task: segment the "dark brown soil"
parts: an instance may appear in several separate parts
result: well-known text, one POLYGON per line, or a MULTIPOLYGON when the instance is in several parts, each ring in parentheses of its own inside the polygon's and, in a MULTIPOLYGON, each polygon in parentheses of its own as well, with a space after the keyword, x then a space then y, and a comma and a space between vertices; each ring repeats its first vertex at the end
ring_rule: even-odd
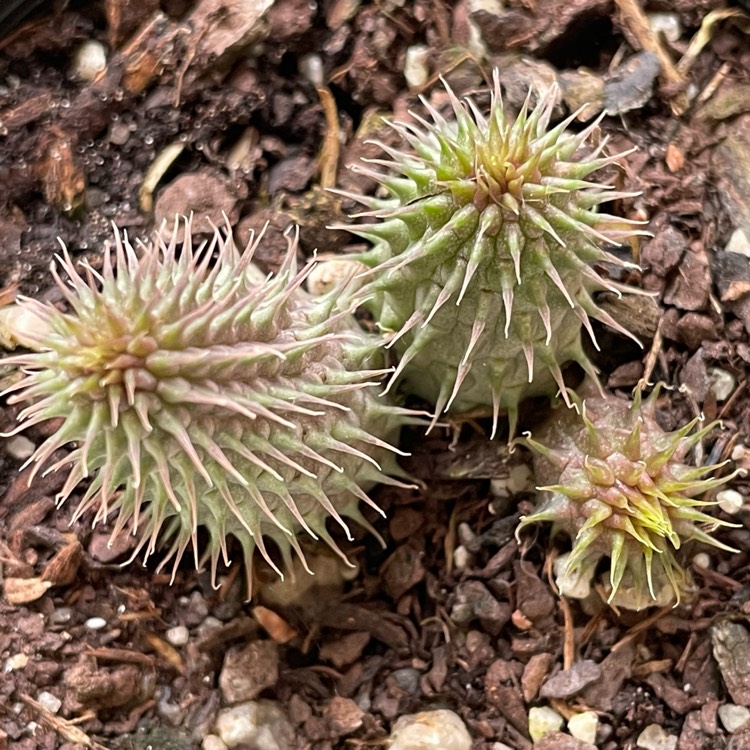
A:
MULTIPOLYGON (((0 40, 0 288, 58 302, 48 267, 61 238, 75 258, 97 259, 114 223, 144 240, 160 221, 181 213, 228 215, 241 239, 270 221, 259 261, 272 271, 287 244, 281 234, 291 222, 300 226, 302 252, 341 252, 355 241, 345 233, 325 230, 355 208, 323 189, 372 190, 369 180, 347 168, 359 158, 378 154, 367 137, 391 138, 377 114, 405 117, 446 78, 459 94, 481 90, 499 65, 511 108, 538 78, 557 74, 570 84, 584 67, 606 84, 606 104, 614 114, 601 123, 615 153, 636 145, 618 182, 641 196, 617 204, 618 211, 647 221, 653 237, 623 251, 643 267, 624 281, 656 293, 632 309, 611 301, 613 313, 639 332, 645 349, 601 329, 602 353, 592 352, 606 386, 627 392, 643 377, 678 387, 661 400, 663 427, 673 429, 701 412, 724 423, 705 442, 706 461, 750 465, 750 395, 747 388, 750 359, 750 264, 744 255, 723 251, 731 233, 750 216, 749 167, 727 150, 749 111, 750 21, 723 1, 508 0, 499 4, 459 1, 275 0, 245 45, 232 50, 227 39, 252 12, 253 4, 215 0, 84 0, 50 3, 0 40), (669 12, 682 23, 678 40, 656 42, 667 61, 679 62, 709 12, 726 8, 690 66, 657 65, 653 39, 638 25, 637 8, 669 12), (92 83, 70 75, 80 44, 93 39, 108 45, 108 68, 92 83), (427 80, 410 91, 403 74, 407 48, 425 44, 427 80), (711 387, 720 370, 731 380, 728 395, 711 387), (480 60, 470 22, 484 41, 486 57, 480 60), (320 89, 303 73, 320 65, 320 89)), ((0 449, 0 750, 198 748, 226 701, 219 684, 226 657, 260 643, 260 696, 281 702, 296 733, 295 748, 379 748, 399 715, 431 708, 451 708, 465 720, 477 750, 529 749, 528 710, 549 705, 566 718, 589 707, 599 713, 598 749, 632 748, 646 726, 658 723, 685 750, 750 747, 750 732, 727 733, 716 712, 723 702, 750 706, 748 511, 731 516, 739 526, 716 534, 739 554, 710 550, 711 568, 691 566, 700 588, 692 601, 674 609, 619 613, 603 605, 592 613, 555 595, 549 565, 555 550, 545 529, 519 546, 513 535, 518 516, 533 507, 533 489, 522 477, 528 456, 486 441, 486 424, 471 421, 424 436, 417 430, 404 434, 405 467, 426 484, 420 493, 382 488, 375 495, 390 520, 379 525, 387 548, 367 537, 349 554, 358 571, 344 580, 321 550, 320 571, 328 586, 276 595, 269 574, 252 603, 246 603, 240 564, 221 572, 222 588, 213 590, 209 575, 182 566, 175 580, 137 564, 120 568, 128 549, 107 549, 107 528, 92 529, 89 517, 69 527, 69 508, 53 508, 61 478, 53 474, 28 487, 16 449, 0 449), (550 674, 576 679, 594 664, 596 677, 569 698, 538 693, 550 674), (178 625, 188 628, 187 644, 174 646, 165 633, 178 625), (62 701, 56 714, 44 708, 46 691, 62 701)), ((538 748, 590 748, 559 735, 537 744, 538 748)), ((523 429, 531 428, 547 408, 541 402, 524 409, 523 429)), ((16 411, 3 407, 0 429, 12 426, 16 411)), ((748 486, 741 478, 731 485, 746 497, 748 486)), ((698 548, 683 551, 689 564, 698 548)))

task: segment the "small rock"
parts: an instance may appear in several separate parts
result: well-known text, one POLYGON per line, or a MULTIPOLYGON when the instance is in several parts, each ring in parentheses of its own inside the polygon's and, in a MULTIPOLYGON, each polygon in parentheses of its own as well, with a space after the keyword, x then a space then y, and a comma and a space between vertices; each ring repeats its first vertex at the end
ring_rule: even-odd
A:
POLYGON ((363 650, 370 640, 370 634, 365 632, 351 632, 334 641, 328 641, 321 646, 319 653, 321 659, 329 661, 338 669, 353 663, 361 656, 363 650))
POLYGON ((413 91, 420 89, 426 84, 429 79, 429 73, 428 62, 430 54, 430 48, 425 45, 417 44, 407 48, 405 56, 404 69, 404 77, 410 90, 413 91))
POLYGON ((733 515, 737 513, 742 509, 744 502, 744 497, 738 491, 731 489, 725 489, 717 493, 716 500, 719 507, 726 513, 730 515, 733 515))
POLYGON ((323 295, 329 292, 349 278, 352 280, 346 290, 353 292, 362 285, 353 278, 367 268, 363 264, 353 260, 341 259, 335 259, 318 262, 309 274, 306 283, 308 291, 315 296, 323 295))
POLYGON ((243 647, 234 647, 229 649, 225 657, 219 680, 220 687, 227 703, 237 703, 243 701, 252 701, 265 689, 275 685, 278 679, 278 665, 279 657, 277 644, 269 640, 257 640, 243 647))
POLYGON ((216 722, 216 729, 223 743, 230 749, 241 744, 245 750, 291 750, 294 739, 294 730, 279 705, 271 701, 249 701, 222 711, 218 716, 216 722))
POLYGON ((201 746, 202 750, 228 750, 227 746, 221 738, 217 735, 209 734, 204 737, 201 746))
POLYGON ((641 732, 636 741, 636 746, 645 750, 676 750, 678 740, 677 736, 668 734, 659 724, 650 724, 641 732))
POLYGON ((666 40, 673 43, 680 40, 682 33, 682 29, 679 17, 675 12, 653 12, 646 15, 652 31, 656 34, 662 34, 666 40))
POLYGON ((702 569, 706 570, 711 569, 712 565, 712 560, 709 554, 702 552, 695 555, 692 560, 694 565, 702 569))
POLYGON ((348 735, 356 731, 363 723, 364 711, 351 699, 337 696, 332 698, 326 710, 325 715, 332 730, 338 736, 343 736, 348 735))
POLYGON ((60 709, 62 705, 62 701, 55 695, 47 691, 42 691, 37 696, 37 702, 47 710, 53 714, 56 714, 60 709))
POLYGON ((25 668, 29 661, 29 657, 25 654, 20 654, 20 653, 9 657, 5 660, 3 671, 7 673, 17 670, 21 670, 25 668))
MULTIPOLYGON (((233 224, 239 219, 239 212, 237 208, 238 199, 225 177, 206 169, 192 173, 181 174, 160 191, 154 208, 154 218, 156 226, 163 226, 167 238, 171 237, 176 216, 193 215, 191 230, 193 234, 213 234, 214 226, 223 227, 225 223, 225 214, 233 224)), ((177 241, 182 242, 184 238, 184 221, 177 227, 177 241)))
POLYGON ((393 726, 390 738, 389 750, 471 750, 472 740, 463 721, 457 714, 450 710, 440 709, 400 717, 393 726))
POLYGON ((728 732, 733 732, 750 721, 750 709, 730 703, 726 703, 718 708, 718 714, 721 721, 728 732))
POLYGON ((452 607, 450 617, 457 625, 468 625, 478 618, 484 630, 492 635, 498 635, 509 620, 511 615, 511 609, 509 604, 498 601, 484 584, 478 581, 468 581, 460 583, 456 588, 455 601, 452 607))
POLYGON ((732 234, 725 248, 725 252, 729 252, 744 255, 750 257, 750 241, 746 233, 742 228, 737 228, 732 234))
POLYGON ((5 441, 5 448, 8 455, 18 461, 24 461, 30 457, 34 452, 36 448, 35 444, 25 436, 21 435, 17 435, 5 441))
POLYGON ((713 392, 718 402, 726 401, 732 394, 736 387, 736 380, 730 373, 718 367, 708 367, 707 374, 711 383, 710 388, 713 392))
POLYGON ((569 109, 574 112, 581 110, 577 117, 579 121, 585 122, 591 119, 602 111, 604 99, 604 79, 589 71, 578 70, 576 71, 567 71, 561 74, 563 98, 569 109))
POLYGON ((310 83, 316 87, 324 86, 325 81, 324 68, 322 59, 320 55, 316 53, 309 53, 300 58, 298 64, 298 68, 301 75, 310 83))
POLYGON ((538 742, 534 744, 534 750, 596 750, 596 746, 578 739, 568 734, 557 731, 546 735, 538 742))
POLYGON ((540 707, 533 707, 529 710, 528 717, 528 730, 531 737, 535 743, 542 739, 545 735, 559 731, 562 727, 564 720, 562 716, 549 707, 544 706, 540 707))
POLYGON ((460 571, 469 568, 472 564, 474 557, 463 545, 459 545, 454 551, 453 556, 453 560, 455 569, 460 571))
POLYGON ((418 670, 410 667, 407 667, 395 670, 389 675, 389 679, 393 681, 394 685, 400 690, 409 695, 416 695, 419 688, 419 682, 421 675, 418 670))
POLYGON ((569 598, 578 599, 585 599, 591 594, 591 583, 595 570, 596 565, 591 565, 577 569, 568 573, 566 566, 570 553, 565 553, 555 558, 553 565, 553 569, 556 585, 561 594, 569 598))
POLYGON ((575 715, 568 719, 567 726, 571 735, 577 739, 590 744, 594 744, 598 727, 598 717, 595 711, 586 711, 575 715))
POLYGON ((189 629, 183 625, 179 625, 169 629, 166 633, 166 640, 172 645, 177 647, 184 646, 189 642, 189 629))
POLYGON ((607 114, 612 116, 641 108, 652 96, 654 84, 661 70, 660 58, 654 53, 647 50, 636 54, 629 58, 614 70, 606 76, 604 87, 604 103, 607 114))
POLYGON ((84 624, 85 627, 91 630, 97 631, 102 629, 107 626, 107 621, 100 617, 93 617, 86 620, 84 624))
POLYGON ((50 624, 65 624, 71 621, 72 617, 72 609, 69 607, 59 607, 53 611, 50 617, 50 624))
POLYGON ((106 69, 107 64, 106 49, 104 45, 95 40, 87 40, 78 48, 74 54, 70 73, 72 78, 87 82, 92 81, 106 69))
POLYGON ((540 690, 540 696, 544 698, 556 698, 563 699, 571 697, 579 692, 589 685, 600 679, 601 675, 601 666, 592 660, 580 660, 568 669, 559 672, 547 680, 540 690))

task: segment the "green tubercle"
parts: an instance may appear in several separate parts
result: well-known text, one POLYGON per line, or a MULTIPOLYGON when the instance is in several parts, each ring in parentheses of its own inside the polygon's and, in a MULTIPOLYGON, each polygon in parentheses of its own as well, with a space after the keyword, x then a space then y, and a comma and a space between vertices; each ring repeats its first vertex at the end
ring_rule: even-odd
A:
POLYGON ((582 349, 580 332, 583 325, 595 341, 589 318, 595 318, 631 336, 596 304, 593 295, 600 290, 626 291, 625 287, 601 277, 590 264, 603 261, 627 266, 601 247, 615 246, 639 231, 636 222, 599 212, 600 204, 631 196, 591 180, 591 175, 619 162, 626 154, 604 155, 606 138, 596 147, 588 147, 599 121, 576 134, 568 131, 576 115, 551 128, 549 122, 557 98, 554 88, 531 109, 528 98, 515 120, 506 116, 496 75, 489 113, 486 117, 471 98, 460 101, 446 84, 452 111, 446 118, 424 100, 431 122, 414 115, 417 124, 395 123, 393 127, 408 147, 404 152, 379 143, 390 158, 371 160, 386 172, 360 167, 388 192, 387 198, 345 194, 366 205, 375 222, 344 227, 375 244, 373 248, 355 258, 368 266, 360 294, 400 359, 388 387, 403 376, 407 389, 435 404, 435 421, 441 412, 491 412, 495 429, 501 412, 508 412, 513 433, 519 401, 527 396, 565 394, 561 365, 574 360, 594 377, 594 367, 582 349))
POLYGON ((414 420, 413 414, 377 396, 383 371, 379 339, 361 332, 347 310, 333 311, 342 294, 341 286, 316 299, 302 289, 313 265, 296 270, 296 240, 291 240, 284 263, 276 275, 265 277, 251 262, 260 238, 241 253, 229 235, 216 232, 211 242, 193 249, 187 222, 184 244, 177 244, 178 225, 169 244, 156 239, 137 254, 125 235, 116 232, 114 250, 106 248, 100 272, 84 263, 80 272, 65 249, 57 260, 65 278, 52 271, 70 312, 30 299, 20 301, 41 323, 32 343, 37 350, 3 360, 25 370, 8 402, 25 404, 15 433, 52 419, 60 424, 28 460, 37 471, 69 470, 57 502, 62 503, 87 482, 74 516, 93 508, 96 522, 115 518, 113 535, 133 534, 144 560, 166 543, 174 568, 191 545, 197 566, 209 560, 214 577, 220 558, 228 562, 230 536, 241 542, 251 585, 255 549, 281 574, 267 540, 273 540, 287 566, 293 551, 303 558, 297 532, 321 538, 339 552, 325 522, 333 518, 350 536, 346 516, 366 524, 358 508, 359 501, 375 506, 366 491, 378 481, 399 485, 395 441, 400 425, 414 420), (198 529, 206 531, 205 547, 199 543, 198 529), (72 446, 60 459, 57 451, 72 446))
POLYGON ((593 571, 601 559, 609 558, 609 602, 628 609, 640 609, 647 606, 678 603, 691 586, 690 576, 678 561, 678 552, 685 542, 698 541, 724 550, 735 551, 710 536, 711 528, 733 525, 715 518, 703 511, 714 503, 703 499, 705 494, 731 480, 736 475, 716 476, 723 464, 695 467, 683 463, 690 451, 717 423, 698 428, 698 418, 673 433, 665 433, 654 419, 658 387, 645 402, 638 391, 633 403, 611 396, 600 396, 589 384, 585 398, 577 402, 575 410, 556 411, 534 437, 523 441, 535 452, 534 465, 538 481, 542 484, 538 509, 521 520, 518 531, 534 523, 552 522, 553 532, 562 531, 572 539, 572 550, 564 566, 564 577, 574 579, 593 571))

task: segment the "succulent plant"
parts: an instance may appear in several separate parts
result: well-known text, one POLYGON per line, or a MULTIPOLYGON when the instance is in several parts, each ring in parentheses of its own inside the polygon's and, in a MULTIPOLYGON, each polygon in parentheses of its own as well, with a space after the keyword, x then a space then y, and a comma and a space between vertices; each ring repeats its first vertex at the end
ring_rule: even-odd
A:
POLYGON ((589 180, 591 175, 617 163, 625 154, 602 156, 606 141, 587 147, 598 121, 576 134, 567 131, 577 113, 550 129, 549 123, 557 97, 554 87, 531 109, 528 98, 514 121, 505 116, 497 75, 487 118, 470 97, 462 103, 446 84, 453 115, 447 119, 423 99, 432 121, 413 115, 418 124, 395 123, 393 127, 410 148, 401 151, 377 142, 390 158, 370 160, 386 172, 360 166, 358 170, 374 178, 389 195, 384 198, 341 192, 369 207, 362 215, 377 221, 344 228, 375 243, 373 248, 355 258, 370 267, 360 294, 401 359, 387 387, 403 375, 410 390, 436 405, 435 420, 441 411, 465 412, 478 410, 492 412, 494 429, 501 411, 509 414, 513 434, 519 401, 531 395, 553 395, 559 387, 566 394, 560 365, 575 360, 593 377, 594 367, 582 349, 580 332, 583 325, 596 343, 589 318, 595 318, 630 336, 591 296, 602 289, 621 293, 626 288, 603 277, 590 266, 599 261, 628 265, 601 248, 601 244, 617 245, 637 232, 637 222, 598 212, 599 205, 632 195, 589 180))
POLYGON ((638 390, 632 403, 611 395, 603 396, 589 383, 575 410, 556 411, 534 437, 523 440, 535 452, 534 465, 541 495, 539 505, 533 513, 522 518, 518 531, 534 523, 552 522, 553 532, 562 531, 572 539, 572 550, 563 568, 563 579, 591 575, 603 558, 609 558, 609 602, 630 609, 676 602, 690 589, 690 575, 681 566, 676 553, 685 543, 693 540, 734 552, 707 533, 715 527, 733 525, 708 515, 703 509, 714 504, 701 496, 730 480, 735 475, 717 476, 722 464, 694 467, 684 463, 689 451, 718 424, 714 422, 697 429, 699 417, 675 432, 664 432, 656 422, 657 387, 645 401, 638 390))
POLYGON ((43 323, 32 342, 37 350, 5 359, 27 373, 13 388, 9 403, 30 402, 20 414, 16 433, 49 420, 61 421, 26 463, 34 464, 31 479, 44 465, 49 472, 70 467, 58 500, 62 504, 83 480, 91 480, 73 516, 95 509, 95 524, 117 513, 112 538, 126 532, 138 537, 134 558, 142 551, 145 561, 163 541, 170 545, 162 566, 172 558, 175 568, 191 543, 197 566, 209 559, 214 577, 220 557, 228 560, 228 538, 233 535, 241 544, 252 584, 251 561, 256 547, 277 573, 282 574, 266 542, 273 539, 288 567, 293 549, 304 559, 296 531, 322 538, 343 557, 325 524, 332 517, 349 533, 344 516, 368 526, 357 507, 360 500, 374 507, 366 492, 374 482, 400 484, 392 439, 413 414, 377 397, 382 375, 380 341, 360 329, 346 311, 333 312, 341 294, 341 286, 316 299, 300 289, 313 265, 296 270, 296 239, 292 239, 279 273, 265 278, 251 262, 260 237, 241 254, 229 235, 216 231, 212 241, 193 249, 187 224, 183 246, 177 244, 178 223, 169 242, 157 240, 143 247, 140 259, 125 235, 115 234, 115 250, 105 249, 101 272, 84 263, 81 274, 65 249, 58 261, 67 279, 63 280, 53 264, 52 274, 71 312, 27 298, 21 304, 43 323), (74 449, 51 462, 58 449, 72 443, 74 449), (205 528, 205 547, 199 552, 199 527, 205 528))

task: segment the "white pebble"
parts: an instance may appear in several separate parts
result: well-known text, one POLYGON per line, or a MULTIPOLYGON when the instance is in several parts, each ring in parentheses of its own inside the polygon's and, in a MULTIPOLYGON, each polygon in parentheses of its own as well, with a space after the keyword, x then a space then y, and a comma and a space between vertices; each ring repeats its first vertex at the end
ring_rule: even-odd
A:
POLYGON ((62 701, 55 695, 47 691, 43 691, 38 694, 37 699, 38 703, 53 714, 56 714, 60 709, 62 705, 62 701))
POLYGON ((20 654, 20 653, 9 657, 5 662, 3 671, 7 673, 17 670, 22 670, 28 665, 29 657, 25 654, 20 654))
POLYGON ((591 592, 591 582, 594 571, 593 567, 579 569, 578 573, 573 570, 570 574, 566 574, 566 564, 571 553, 566 553, 555 558, 553 565, 553 569, 556 585, 561 594, 569 598, 576 599, 584 599, 588 597, 591 592))
POLYGON ((204 737, 202 743, 202 750, 227 750, 227 746, 221 738, 216 735, 209 734, 204 737))
POLYGON ((700 552, 695 554, 692 561, 695 566, 702 569, 707 570, 712 569, 712 560, 709 554, 704 552, 700 552))
POLYGON ((85 81, 93 81, 101 73, 106 69, 107 62, 105 46, 96 40, 88 40, 81 45, 75 52, 71 69, 71 77, 85 81))
POLYGON ((545 706, 541 707, 532 707, 529 711, 529 733, 532 739, 535 743, 542 739, 546 735, 561 729, 564 721, 563 717, 551 708, 545 706))
POLYGON ((678 740, 677 736, 668 734, 659 724, 650 724, 641 732, 636 741, 636 746, 645 750, 676 750, 678 740))
POLYGON ((711 388, 718 402, 722 402, 727 400, 732 394, 736 387, 736 381, 733 375, 723 369, 716 367, 711 367, 707 368, 707 376, 711 382, 711 388))
POLYGON ((282 709, 275 702, 263 700, 259 701, 249 701, 224 710, 217 716, 216 729, 221 739, 229 749, 241 745, 248 745, 256 750, 291 750, 294 739, 294 732, 282 709))
POLYGON ((721 721, 728 732, 734 732, 750 720, 750 710, 746 707, 728 703, 718 707, 718 714, 721 721))
POLYGON ((738 491, 731 489, 726 489, 718 492, 716 498, 718 506, 726 513, 732 515, 736 514, 742 509, 744 502, 744 498, 738 491))
POLYGON ((745 456, 747 452, 747 447, 741 443, 736 443, 732 450, 731 457, 732 461, 738 461, 742 460, 745 456))
POLYGON ((24 461, 30 457, 34 452, 36 448, 35 444, 25 436, 21 435, 17 435, 9 439, 5 442, 5 447, 8 454, 17 461, 24 461))
POLYGON ((410 90, 416 90, 421 88, 426 84, 429 79, 429 74, 428 63, 430 52, 430 48, 424 45, 412 45, 406 51, 404 67, 404 77, 410 90))
POLYGON ((72 609, 69 607, 59 607, 53 611, 50 617, 50 622, 53 624, 65 624, 71 621, 72 617, 72 609))
POLYGON ((106 620, 100 617, 95 617, 87 619, 84 624, 86 628, 96 631, 105 628, 107 624, 106 620))
POLYGON ((674 43, 680 40, 682 33, 682 29, 678 14, 671 12, 655 12, 647 14, 649 24, 653 33, 662 33, 667 41, 674 43))
POLYGON ((461 718, 451 710, 439 709, 400 717, 393 726, 390 738, 389 750, 471 750, 472 740, 461 718))
POLYGON ((464 570, 471 566, 473 560, 473 556, 463 545, 459 545, 454 551, 453 556, 454 567, 458 570, 464 570))
POLYGON ((176 647, 185 646, 189 640, 189 631, 187 627, 180 625, 169 629, 166 633, 166 640, 172 645, 176 647))
MULTIPOLYGON (((346 279, 352 277, 363 271, 367 270, 365 266, 357 261, 345 259, 335 259, 333 260, 325 260, 317 263, 307 277, 307 288, 310 294, 317 296, 327 294, 346 279)), ((361 282, 353 278, 347 290, 354 291, 361 286, 361 282)))
POLYGON ((725 247, 725 252, 730 252, 747 256, 750 256, 750 242, 746 234, 743 229, 739 228, 734 231, 725 247))
POLYGON ((310 83, 316 87, 321 87, 324 83, 324 70, 322 58, 319 54, 311 53, 300 58, 298 65, 299 73, 310 83))
POLYGON ((586 711, 575 715, 568 719, 567 725, 568 730, 573 737, 583 742, 591 744, 595 743, 598 726, 598 715, 593 711, 586 711))

